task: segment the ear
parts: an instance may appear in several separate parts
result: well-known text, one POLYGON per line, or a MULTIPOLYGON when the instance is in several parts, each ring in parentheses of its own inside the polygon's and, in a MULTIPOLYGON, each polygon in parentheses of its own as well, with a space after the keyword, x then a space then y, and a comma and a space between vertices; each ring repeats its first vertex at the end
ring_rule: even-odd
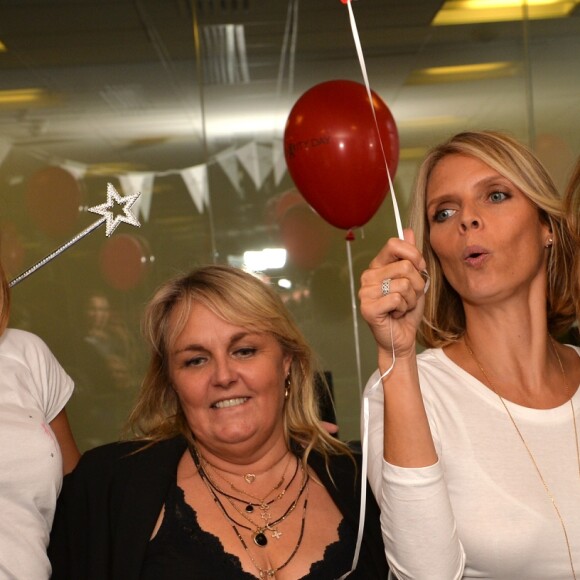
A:
POLYGON ((283 360, 284 373, 284 377, 287 377, 290 372, 291 367, 293 359, 292 355, 286 354, 283 360))

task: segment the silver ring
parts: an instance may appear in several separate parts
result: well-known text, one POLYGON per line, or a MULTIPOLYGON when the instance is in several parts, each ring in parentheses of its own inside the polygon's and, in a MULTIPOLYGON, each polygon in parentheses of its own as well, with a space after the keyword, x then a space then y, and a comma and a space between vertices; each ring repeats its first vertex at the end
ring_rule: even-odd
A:
POLYGON ((390 288, 391 280, 392 279, 388 278, 382 281, 381 288, 381 292, 384 297, 390 293, 390 288))

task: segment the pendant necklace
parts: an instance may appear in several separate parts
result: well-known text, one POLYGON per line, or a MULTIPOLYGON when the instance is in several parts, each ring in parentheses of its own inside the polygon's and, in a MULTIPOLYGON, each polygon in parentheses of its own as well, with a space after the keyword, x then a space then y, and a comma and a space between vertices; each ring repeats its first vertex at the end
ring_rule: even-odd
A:
MULTIPOLYGON (((485 378, 489 387, 499 398, 518 436, 525 448, 530 459, 551 502, 561 526, 565 540, 569 560, 573 579, 577 580, 577 577, 573 561, 570 542, 567 530, 562 516, 555 499, 548 485, 539 468, 539 466, 533 454, 506 403, 504 399, 499 393, 490 379, 488 375, 470 347, 464 335, 464 343, 468 352, 485 378)), ((578 467, 579 479, 580 477, 580 449, 573 397, 569 396, 568 379, 560 356, 554 343, 554 339, 550 336, 550 343, 557 359, 564 381, 567 397, 569 401, 571 409, 578 467)))
POLYGON ((255 527, 251 537, 258 547, 264 547, 269 543, 265 531, 270 531, 273 538, 280 539, 282 534, 277 526, 287 518, 294 510, 307 485, 309 478, 308 472, 302 467, 303 479, 297 497, 280 517, 273 521, 270 511, 270 505, 283 497, 296 476, 301 463, 296 457, 296 468, 293 475, 288 484, 277 496, 266 503, 266 498, 260 499, 261 504, 248 504, 243 512, 234 502, 246 504, 246 500, 236 497, 223 491, 211 478, 203 465, 211 465, 206 462, 197 449, 189 447, 190 453, 201 478, 224 514, 232 523, 251 531, 250 527, 235 521, 228 513, 217 494, 225 497, 232 507, 245 519, 255 527), (254 511, 254 505, 260 508, 263 525, 256 524, 248 515, 254 511))

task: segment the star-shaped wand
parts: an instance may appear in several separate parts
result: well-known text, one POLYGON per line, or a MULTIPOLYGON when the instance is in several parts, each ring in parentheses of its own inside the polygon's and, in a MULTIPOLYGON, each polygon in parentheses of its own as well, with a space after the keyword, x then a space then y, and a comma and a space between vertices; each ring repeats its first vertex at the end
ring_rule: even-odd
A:
POLYGON ((11 288, 36 271, 104 223, 106 223, 106 236, 110 237, 121 222, 140 227, 139 220, 131 213, 131 208, 140 196, 140 192, 122 198, 111 183, 107 184, 107 202, 87 209, 89 211, 101 215, 102 217, 47 256, 8 283, 11 288), (116 203, 121 206, 123 213, 119 213, 114 216, 113 209, 116 203))

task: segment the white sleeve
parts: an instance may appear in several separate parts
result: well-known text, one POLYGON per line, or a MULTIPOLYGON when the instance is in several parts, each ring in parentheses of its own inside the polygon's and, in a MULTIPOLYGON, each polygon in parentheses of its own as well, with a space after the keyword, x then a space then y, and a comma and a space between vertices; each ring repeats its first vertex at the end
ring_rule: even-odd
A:
POLYGON ((368 449, 368 480, 381 510, 381 526, 386 555, 393 574, 401 580, 454 580, 462 578, 465 565, 465 554, 458 537, 455 520, 451 506, 442 467, 440 462, 424 468, 402 468, 388 464, 383 458, 383 447, 384 397, 382 387, 372 388, 380 378, 377 370, 368 381, 365 391, 369 406, 368 449))
POLYGON ((62 410, 71 396, 74 388, 74 383, 62 367, 43 340, 31 333, 26 333, 25 359, 33 380, 30 390, 35 392, 45 416, 46 423, 50 423, 62 410))

